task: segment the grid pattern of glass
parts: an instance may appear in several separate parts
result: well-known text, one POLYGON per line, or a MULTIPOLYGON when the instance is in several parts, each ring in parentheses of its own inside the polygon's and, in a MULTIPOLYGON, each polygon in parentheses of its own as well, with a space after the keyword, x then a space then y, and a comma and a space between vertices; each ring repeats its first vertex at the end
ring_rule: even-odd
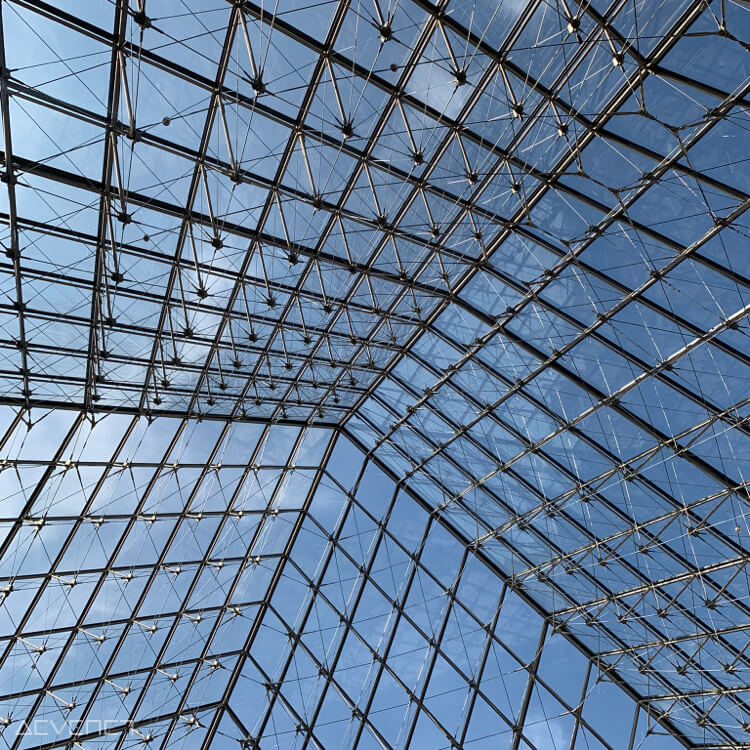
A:
POLYGON ((111 415, 92 421, 79 412, 59 410, 30 414, 3 407, 0 544, 0 739, 3 747, 127 748, 143 746, 198 747, 196 738, 223 703, 221 697, 244 654, 243 645, 264 618, 271 592, 279 585, 289 546, 298 533, 312 489, 317 485, 332 433, 327 429, 201 422, 111 415))
POLYGON ((0 475, 4 504, 0 558, 0 739, 7 748, 323 748, 562 748, 676 748, 680 746, 654 719, 654 711, 617 687, 555 629, 547 615, 501 581, 490 560, 469 545, 350 442, 327 429, 196 422, 111 415, 92 422, 79 412, 58 410, 30 414, 2 409, 4 471, 0 475))
POLYGON ((687 745, 714 748, 750 747, 748 517, 750 456, 749 209, 750 9, 746 0, 275 0, 274 5, 233 0, 0 0, 0 243, 0 402, 3 406, 0 524, 2 683, 8 726, 59 713, 98 721, 118 701, 117 730, 58 741, 121 747, 147 742, 259 747, 404 746, 480 743, 485 702, 489 742, 546 747, 619 747, 653 741, 652 720, 687 745), (578 698, 567 694, 543 659, 572 642, 590 662, 578 698), (505 703, 481 682, 497 641, 519 681, 505 703), (363 456, 400 489, 380 496, 379 516, 353 484, 363 456), (630 712, 629 739, 595 723, 612 682, 630 712), (493 580, 492 627, 475 612, 461 580, 493 580), (505 616, 517 603, 537 644, 525 657, 505 616), (360 516, 376 547, 351 546, 346 518, 360 516), (372 625, 350 621, 372 587, 391 609, 374 596, 372 625), (361 684, 357 656, 342 646, 358 639, 374 658, 361 684), (352 446, 322 472, 332 436, 344 434, 352 446), (315 645, 302 634, 316 616, 315 645), (426 556, 445 537, 449 552, 426 556), (372 565, 379 554, 392 585, 372 565), (453 637, 464 620, 473 637, 453 637), (105 621, 121 632, 101 639, 105 621))

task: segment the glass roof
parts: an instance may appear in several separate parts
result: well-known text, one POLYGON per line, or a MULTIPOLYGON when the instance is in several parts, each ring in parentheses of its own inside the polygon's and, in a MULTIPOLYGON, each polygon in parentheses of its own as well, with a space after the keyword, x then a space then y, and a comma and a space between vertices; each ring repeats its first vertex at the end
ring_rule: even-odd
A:
POLYGON ((161 747, 178 748, 487 748, 621 748, 626 734, 640 750, 676 750, 680 744, 633 693, 616 686, 585 649, 577 650, 528 596, 498 579, 498 568, 413 495, 345 438, 327 429, 195 421, 110 415, 91 421, 81 412, 34 410, 34 415, 2 408, 3 450, 0 579, 0 740, 8 747, 114 748, 161 747))
MULTIPOLYGON (((748 520, 750 457, 749 197, 750 9, 746 0, 358 0, 249 2, 221 0, 6 0, 0 8, 1 205, 0 398, 5 422, 0 445, 3 605, 0 718, 77 705, 88 718, 103 691, 127 705, 116 721, 153 726, 161 746, 209 747, 255 746, 278 721, 273 747, 438 747, 421 726, 424 716, 455 746, 480 747, 482 724, 471 724, 477 701, 487 703, 511 747, 623 747, 653 740, 642 721, 696 748, 750 747, 748 520), (629 737, 606 737, 576 700, 548 686, 555 711, 534 705, 539 658, 519 662, 527 680, 512 711, 481 690, 481 676, 446 656, 465 684, 466 710, 449 727, 427 702, 437 657, 417 681, 400 680, 412 707, 381 727, 374 718, 378 685, 360 682, 365 707, 299 637, 293 578, 316 593, 322 584, 302 558, 310 522, 335 557, 341 539, 325 538, 338 520, 310 510, 323 485, 338 487, 337 503, 355 516, 370 465, 384 476, 380 509, 405 505, 406 561, 443 532, 453 538, 456 586, 470 558, 497 587, 496 620, 509 600, 524 602, 541 653, 555 653, 546 643, 573 643, 591 666, 579 686, 610 686, 631 711, 629 737), (277 680, 252 645, 263 629, 295 632, 292 651, 346 699, 336 708, 310 684, 247 718, 255 684, 282 696, 289 660, 277 680), (101 657, 59 658, 107 622, 128 636, 145 617, 172 620, 101 657), (533 735, 526 714, 550 718, 561 705, 567 739, 533 735), (168 645, 183 627, 192 670, 179 687, 170 669, 183 658, 168 645), (226 627, 230 657, 211 646, 231 607, 261 607, 226 627), (339 721, 343 705, 354 734, 315 734, 339 721), (142 658, 151 635, 164 629, 163 641, 141 665, 117 661, 142 658), (209 665, 209 652, 233 660, 225 671, 209 665), (133 698, 111 674, 132 675, 133 698), (268 553, 263 582, 248 580, 268 553), (162 713, 138 713, 164 700, 162 713)), ((120 728, 118 738, 86 735, 85 748, 136 744, 144 739, 120 728)), ((351 575, 369 585, 365 550, 348 550, 351 575)), ((420 629, 429 651, 444 660, 443 632, 420 629)), ((368 511, 380 538, 403 533, 383 515, 368 511)), ((473 617, 473 593, 461 606, 449 596, 451 617, 473 617)), ((500 642, 513 653, 509 625, 494 624, 500 642)), ((351 612, 330 598, 325 605, 345 624, 351 612)), ((399 618, 409 605, 394 594, 386 597, 399 618)), ((423 568, 440 581, 439 554, 423 568)), ((263 649, 285 654, 270 635, 263 649)), ((358 640, 376 649, 374 630, 358 640)))

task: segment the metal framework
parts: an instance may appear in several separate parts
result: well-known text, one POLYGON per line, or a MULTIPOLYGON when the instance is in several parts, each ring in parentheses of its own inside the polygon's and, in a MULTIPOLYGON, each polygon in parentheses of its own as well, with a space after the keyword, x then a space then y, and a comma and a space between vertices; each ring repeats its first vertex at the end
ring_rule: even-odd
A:
POLYGON ((614 686, 584 643, 573 649, 548 613, 506 581, 506 574, 466 538, 342 435, 324 428, 198 422, 110 415, 90 421, 82 412, 34 410, 35 416, 2 409, 4 466, 2 477, 6 509, 2 561, 4 631, 0 639, 0 685, 3 692, 2 740, 10 747, 344 747, 546 747, 563 739, 576 747, 665 747, 671 725, 660 726, 648 701, 614 686))
POLYGON ((749 196, 750 10, 745 0, 470 0, 277 0, 272 6, 240 0, 0 0, 1 240, 0 359, 0 738, 8 747, 363 748, 439 747, 582 748, 750 748, 748 516, 750 498, 749 196))

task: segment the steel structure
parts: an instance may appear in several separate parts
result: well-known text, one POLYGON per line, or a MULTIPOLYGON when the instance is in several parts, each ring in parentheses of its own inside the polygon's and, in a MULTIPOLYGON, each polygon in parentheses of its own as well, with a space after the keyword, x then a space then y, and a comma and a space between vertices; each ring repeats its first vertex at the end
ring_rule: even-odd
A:
POLYGON ((750 11, 746 0, 438 0, 277 0, 272 6, 240 0, 0 0, 0 113, 2 117, 0 364, 0 738, 8 747, 313 748, 750 748, 750 582, 748 577, 750 422, 748 319, 750 11))

